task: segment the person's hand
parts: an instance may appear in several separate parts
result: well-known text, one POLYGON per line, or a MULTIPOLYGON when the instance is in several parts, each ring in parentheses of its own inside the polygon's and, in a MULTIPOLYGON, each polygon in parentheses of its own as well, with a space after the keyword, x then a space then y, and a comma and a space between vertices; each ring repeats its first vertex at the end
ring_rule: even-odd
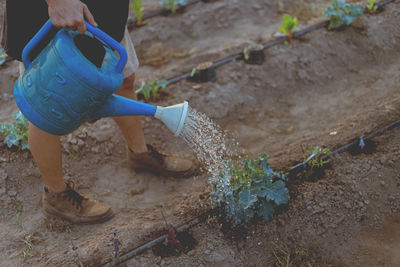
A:
POLYGON ((96 27, 98 26, 95 21, 93 16, 86 5, 79 0, 46 0, 48 6, 48 10, 49 16, 52 22, 55 27, 64 28, 70 28, 73 30, 78 30, 82 34, 86 32, 86 26, 84 22, 84 18, 92 25, 96 27))

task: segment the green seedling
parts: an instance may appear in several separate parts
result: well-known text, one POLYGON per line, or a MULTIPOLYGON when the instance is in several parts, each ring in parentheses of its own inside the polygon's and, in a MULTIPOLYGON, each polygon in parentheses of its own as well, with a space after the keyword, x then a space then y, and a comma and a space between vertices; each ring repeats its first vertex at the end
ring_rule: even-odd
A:
POLYGON ((292 41, 293 32, 297 26, 298 24, 298 20, 296 17, 292 18, 289 14, 284 14, 282 17, 282 23, 279 27, 280 32, 287 35, 288 38, 287 39, 288 43, 291 43, 292 41))
POLYGON ((375 4, 375 0, 369 0, 369 4, 367 5, 367 9, 370 14, 372 14, 376 12, 378 7, 375 4))
POLYGON ((243 160, 243 167, 226 166, 225 171, 219 174, 219 178, 212 182, 212 186, 211 199, 213 206, 218 206, 224 209, 228 218, 232 220, 235 224, 246 222, 255 217, 261 218, 265 220, 269 220, 273 214, 276 207, 288 202, 290 197, 285 183, 286 179, 284 173, 275 172, 267 161, 269 157, 265 154, 261 154, 256 160, 243 160))
POLYGON ((24 263, 28 258, 30 258, 34 256, 34 251, 33 253, 34 247, 34 243, 35 239, 34 238, 34 234, 26 234, 23 240, 24 248, 21 252, 20 255, 22 255, 24 263))
POLYGON ((148 100, 152 97, 157 97, 158 95, 158 91, 163 88, 163 89, 166 88, 166 87, 168 83, 166 80, 159 80, 161 81, 153 80, 149 80, 151 81, 143 82, 142 82, 141 86, 137 91, 136 89, 136 93, 139 97, 139 95, 143 95, 143 97, 147 100, 148 100))
POLYGON ((142 0, 134 0, 132 4, 131 3, 131 8, 134 13, 135 13, 136 19, 136 23, 138 26, 142 26, 142 25, 146 24, 146 21, 143 21, 143 10, 142 0))
POLYGON ((308 166, 312 169, 321 167, 329 162, 329 160, 324 160, 321 158, 325 155, 328 155, 332 152, 328 149, 327 148, 323 148, 323 149, 318 146, 314 146, 316 147, 310 147, 307 151, 309 155, 305 156, 304 158, 304 162, 306 162, 308 166))
POLYGON ((165 9, 170 11, 172 14, 176 13, 177 9, 182 6, 185 6, 187 4, 186 0, 162 0, 161 2, 160 0, 160 5, 165 8, 165 9))
POLYGON ((10 149, 13 146, 17 147, 22 150, 29 149, 28 138, 28 121, 19 110, 18 112, 14 113, 13 117, 15 121, 14 123, 0 123, 0 132, 4 137, 4 144, 5 142, 10 149))
POLYGON ((245 60, 249 60, 250 56, 250 49, 246 47, 246 49, 245 47, 243 51, 243 55, 245 59, 245 60))
POLYGON ((194 77, 194 76, 197 72, 197 68, 193 68, 190 74, 190 77, 194 77))
POLYGON ((363 14, 362 8, 358 5, 346 3, 342 0, 335 0, 332 2, 332 6, 327 7, 322 14, 326 17, 329 18, 329 22, 328 29, 335 29, 340 27, 349 25, 354 22, 357 18, 363 14))
POLYGON ((73 161, 77 160, 78 156, 79 156, 79 152, 77 152, 71 151, 67 149, 66 151, 68 154, 69 159, 73 161))
POLYGON ((5 63, 7 56, 7 55, 4 49, 2 48, 0 48, 0 66, 5 63))
POLYGON ((16 211, 16 222, 15 222, 17 225, 22 227, 21 214, 22 216, 23 210, 23 206, 21 202, 16 200, 14 200, 14 203, 16 211))

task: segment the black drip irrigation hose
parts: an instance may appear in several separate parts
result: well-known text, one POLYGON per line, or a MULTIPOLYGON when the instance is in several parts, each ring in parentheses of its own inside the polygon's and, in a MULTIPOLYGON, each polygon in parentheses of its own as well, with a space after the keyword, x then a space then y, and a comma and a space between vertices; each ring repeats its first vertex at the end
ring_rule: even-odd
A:
POLYGON ((377 6, 379 9, 379 7, 383 7, 383 6, 393 2, 396 0, 383 0, 383 1, 376 3, 375 6, 377 6))
MULTIPOLYGON (((393 129, 400 126, 400 120, 398 120, 384 127, 373 132, 365 137, 364 136, 360 136, 360 138, 352 141, 351 142, 336 149, 329 154, 322 157, 321 156, 321 161, 324 161, 329 159, 335 155, 342 152, 346 151, 350 148, 356 145, 360 145, 366 143, 364 142, 372 139, 372 138, 381 134, 385 132, 393 129)), ((305 160, 307 161, 295 165, 290 168, 289 175, 294 175, 302 171, 306 168, 306 164, 308 160, 305 160)), ((309 158, 310 159, 313 157, 309 158)))
MULTIPOLYGON (((329 20, 327 20, 310 26, 302 30, 293 33, 293 38, 298 38, 306 34, 320 29, 325 27, 329 24, 329 20)), ((237 54, 229 56, 220 60, 216 61, 210 68, 216 68, 226 64, 237 60, 244 59, 244 54, 242 52, 237 54)), ((284 43, 288 39, 285 37, 280 37, 279 39, 273 40, 266 43, 262 45, 263 49, 267 49, 280 44, 284 43)), ((188 72, 172 78, 167 79, 167 83, 170 84, 175 83, 188 78, 191 76, 191 72, 188 72)), ((386 5, 396 0, 384 0, 375 4, 378 8, 386 5)))
MULTIPOLYGON (((215 62, 211 67, 212 68, 217 68, 228 63, 238 60, 240 60, 244 59, 244 56, 242 51, 241 53, 235 54, 222 59, 215 62)), ((307 27, 307 28, 300 31, 294 33, 294 38, 297 38, 313 31, 315 31, 326 26, 329 22, 330 21, 324 21, 324 22, 314 25, 307 27)), ((284 37, 278 38, 280 39, 270 41, 262 45, 263 49, 267 49, 285 42, 287 39, 284 37)), ((181 75, 174 77, 170 79, 167 79, 167 83, 170 84, 175 83, 188 78, 191 76, 191 72, 188 72, 181 75)), ((387 0, 390 1, 395 1, 393 0, 387 0)))
MULTIPOLYGON (((143 245, 131 250, 124 254, 119 257, 117 264, 120 264, 127 261, 128 260, 141 253, 148 249, 149 249, 165 240, 167 234, 160 236, 143 245)), ((206 220, 210 214, 212 214, 213 210, 212 209, 195 218, 185 223, 176 229, 178 233, 179 232, 187 231, 189 229, 202 222, 206 220)), ((100 267, 110 267, 114 266, 112 262, 113 261, 110 261, 100 267)))

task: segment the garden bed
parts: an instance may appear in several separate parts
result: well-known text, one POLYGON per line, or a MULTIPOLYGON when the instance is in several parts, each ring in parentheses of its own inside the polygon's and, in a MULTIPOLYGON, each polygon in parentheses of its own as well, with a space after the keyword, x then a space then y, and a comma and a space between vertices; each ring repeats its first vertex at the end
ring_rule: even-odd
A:
MULTIPOLYGON (((316 31, 289 45, 282 45, 266 50, 264 65, 248 65, 241 61, 220 67, 217 71, 218 80, 214 83, 195 84, 188 81, 182 81, 167 88, 168 95, 155 103, 164 106, 188 100, 191 106, 208 115, 234 136, 251 157, 267 151, 275 168, 285 170, 303 159, 306 148, 317 145, 333 149, 400 118, 400 100, 398 96, 400 32, 397 26, 399 3, 393 3, 377 16, 363 16, 356 23, 340 32, 316 31)), ((124 144, 115 124, 108 118, 92 124, 88 124, 73 134, 63 138, 63 156, 66 177, 73 180, 79 190, 86 194, 99 198, 112 205, 117 214, 110 222, 93 226, 70 226, 44 220, 40 212, 40 196, 43 190, 41 180, 29 152, 16 152, 3 146, 0 152, 0 187, 6 190, 1 194, 0 249, 8 265, 35 265, 69 266, 81 263, 94 266, 110 261, 113 250, 113 229, 117 230, 121 244, 121 252, 125 252, 164 233, 167 229, 162 214, 169 224, 178 226, 209 209, 206 191, 208 174, 203 174, 187 179, 162 178, 144 173, 136 174, 126 165, 124 144), (27 236, 32 242, 34 256, 23 259, 27 236)), ((371 226, 380 226, 381 219, 375 221, 374 212, 381 218, 393 212, 389 200, 396 207, 400 201, 394 191, 383 198, 374 198, 377 203, 367 217, 357 202, 373 201, 363 197, 370 189, 363 182, 370 165, 386 171, 381 174, 385 183, 391 184, 397 168, 378 163, 385 156, 396 164, 396 149, 386 150, 392 146, 389 136, 377 139, 377 154, 352 156, 344 154, 333 160, 331 169, 321 181, 312 183, 298 183, 288 208, 270 222, 260 224, 254 231, 257 237, 241 243, 247 256, 240 254, 232 259, 256 264, 263 248, 258 243, 266 244, 278 236, 285 241, 294 238, 290 244, 305 247, 320 246, 323 250, 333 243, 338 244, 330 253, 321 253, 328 261, 341 254, 340 260, 351 262, 355 258, 346 252, 355 247, 338 245, 351 243, 351 224, 361 231, 360 217, 367 226, 371 217, 371 226), (328 202, 321 211, 320 203, 324 196, 328 202), (351 200, 348 212, 345 202, 351 200), (358 172, 357 164, 364 166, 358 172), (346 198, 340 199, 341 190, 346 198)), ((199 22, 195 27, 202 27, 200 36, 191 41, 167 27, 162 29, 163 23, 182 23, 184 17, 197 16, 205 21, 207 17, 196 8, 188 8, 187 12, 174 18, 154 18, 152 24, 132 32, 138 52, 157 40, 167 46, 186 50, 197 45, 204 49, 183 60, 171 59, 162 67, 143 64, 138 73, 138 80, 170 77, 185 66, 208 60, 210 56, 226 56, 243 44, 243 40, 257 36, 265 38, 278 29, 279 17, 276 6, 261 9, 269 20, 256 25, 249 19, 241 27, 248 27, 250 36, 235 39, 244 28, 230 27, 240 16, 242 2, 237 1, 228 7, 238 7, 239 11, 220 13, 222 21, 224 14, 240 14, 215 31, 199 22), (208 34, 217 39, 204 40, 208 34), (227 35, 218 36, 228 27, 227 35), (175 44, 180 40, 184 40, 181 47, 175 44), (150 33, 159 34, 154 40, 150 33), (214 46, 213 53, 209 52, 210 45, 214 46), (238 43, 228 41, 239 39, 238 43), (228 45, 224 47, 224 38, 228 45)), ((192 154, 183 141, 175 139, 161 123, 146 117, 143 122, 147 139, 167 151, 192 154)), ((193 231, 199 246, 192 255, 200 262, 205 240, 211 240, 211 251, 235 251, 227 240, 220 241, 216 230, 205 230, 203 225, 193 231), (210 231, 213 237, 203 237, 202 231, 210 231)), ((1 87, 0 114, 3 122, 16 109, 13 100, 2 95, 11 93, 11 87, 1 87)), ((11 62, 1 70, 1 82, 5 85, 14 83, 11 73, 17 71, 16 62, 11 62)), ((210 19, 226 0, 204 5, 210 19)), ((158 257, 146 255, 136 260, 147 263, 160 262, 158 257)), ((187 256, 173 258, 184 265, 187 256)), ((385 191, 379 189, 377 194, 383 195, 385 191)), ((214 255, 214 263, 219 258, 214 255)))

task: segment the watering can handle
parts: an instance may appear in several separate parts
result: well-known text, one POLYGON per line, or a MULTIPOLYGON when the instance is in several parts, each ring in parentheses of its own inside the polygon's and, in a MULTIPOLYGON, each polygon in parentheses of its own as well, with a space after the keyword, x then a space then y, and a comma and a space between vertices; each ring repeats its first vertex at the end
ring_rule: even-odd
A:
MULTIPOLYGON (((118 52, 120 58, 115 68, 116 71, 120 73, 123 69, 127 61, 127 53, 124 47, 118 42, 112 38, 107 34, 99 29, 91 25, 85 21, 86 26, 87 30, 103 41, 118 52)), ((24 64, 26 69, 31 68, 32 62, 30 59, 30 55, 32 51, 38 44, 50 31, 54 26, 50 19, 43 25, 43 26, 39 31, 28 43, 23 50, 22 55, 22 60, 24 64)))

